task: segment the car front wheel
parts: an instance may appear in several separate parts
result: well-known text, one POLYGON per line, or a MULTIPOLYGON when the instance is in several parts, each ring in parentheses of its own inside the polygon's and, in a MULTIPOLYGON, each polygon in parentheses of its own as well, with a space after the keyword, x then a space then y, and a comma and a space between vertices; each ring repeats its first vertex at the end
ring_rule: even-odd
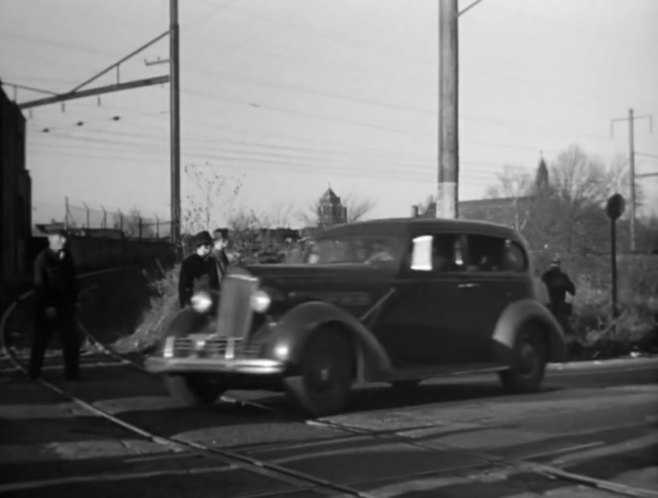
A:
POLYGON ((225 387, 221 381, 201 374, 167 374, 165 377, 165 385, 168 391, 171 395, 189 406, 194 406, 210 404, 216 401, 225 390, 225 387))
POLYGON ((345 335, 331 328, 322 328, 314 332, 309 338, 304 348, 298 374, 284 379, 286 389, 302 410, 308 415, 315 417, 339 412, 343 410, 347 403, 352 382, 352 376, 354 361, 353 349, 349 340, 345 335))
POLYGON ((540 387, 543 379, 548 358, 548 346, 544 338, 541 330, 530 327, 517 336, 515 347, 512 368, 498 373, 504 388, 511 392, 536 392, 540 387))

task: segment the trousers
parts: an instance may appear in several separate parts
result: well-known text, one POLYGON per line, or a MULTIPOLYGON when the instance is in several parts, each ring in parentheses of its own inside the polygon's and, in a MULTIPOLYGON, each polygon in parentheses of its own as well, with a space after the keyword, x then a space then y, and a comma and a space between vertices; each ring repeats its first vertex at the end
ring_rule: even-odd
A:
POLYGON ((29 376, 34 379, 40 376, 46 350, 55 330, 57 330, 60 339, 64 363, 64 372, 67 379, 79 379, 80 340, 77 328, 76 311, 74 305, 65 304, 54 306, 55 312, 54 319, 47 317, 46 306, 37 305, 35 311, 35 327, 33 335, 29 368, 29 376))

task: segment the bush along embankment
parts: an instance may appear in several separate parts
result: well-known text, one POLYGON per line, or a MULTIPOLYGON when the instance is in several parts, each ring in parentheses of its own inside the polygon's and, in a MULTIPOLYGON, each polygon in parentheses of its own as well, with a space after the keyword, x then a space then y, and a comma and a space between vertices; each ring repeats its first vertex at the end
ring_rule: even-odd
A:
POLYGON ((658 256, 625 256, 618 261, 618 315, 613 319, 610 268, 609 263, 602 259, 573 267, 581 268, 581 272, 572 276, 576 284, 576 295, 573 301, 573 313, 566 328, 570 356, 572 360, 598 359, 658 353, 658 256))
POLYGON ((147 289, 148 300, 146 305, 141 307, 139 323, 129 333, 117 338, 113 345, 113 349, 122 354, 137 352, 147 353, 154 348, 166 323, 172 319, 179 310, 178 297, 178 277, 181 266, 177 265, 160 274, 159 278, 152 279, 148 282, 147 289))
MULTIPOLYGON (((132 290, 132 294, 137 294, 140 298, 134 300, 135 305, 131 311, 132 316, 137 313, 139 317, 136 323, 131 326, 122 325, 113 329, 119 332, 113 335, 113 349, 123 354, 140 352, 147 353, 153 350, 168 322, 172 320, 176 314, 180 310, 178 302, 178 277, 181 265, 177 265, 165 271, 160 271, 158 275, 151 274, 148 281, 140 280, 137 286, 132 290)), ((300 243, 292 243, 274 247, 276 257, 259 247, 244 246, 236 248, 229 252, 229 259, 232 263, 242 266, 251 264, 280 262, 284 261, 293 263, 301 261, 304 244, 300 243)), ((122 288, 106 289, 107 293, 122 293, 122 288)))

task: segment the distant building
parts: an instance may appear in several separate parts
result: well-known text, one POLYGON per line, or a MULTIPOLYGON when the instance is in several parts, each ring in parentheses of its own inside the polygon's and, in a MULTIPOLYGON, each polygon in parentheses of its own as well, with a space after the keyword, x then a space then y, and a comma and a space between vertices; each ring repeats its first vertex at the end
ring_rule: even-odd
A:
POLYGON ((10 282, 30 274, 29 248, 31 235, 31 179, 28 171, 25 167, 25 120, 18 106, 10 100, 0 87, 0 245, 0 282, 10 282))
MULTIPOLYGON (((504 197, 459 201, 458 206, 459 218, 465 219, 482 220, 512 226, 518 226, 519 222, 518 215, 530 207, 534 195, 525 195, 527 196, 504 197)), ((535 180, 535 193, 545 189, 549 184, 549 175, 546 163, 542 156, 539 162, 535 180)), ((436 202, 431 202, 424 211, 419 212, 418 207, 414 205, 414 212, 420 217, 432 218, 436 216, 436 202)))
POLYGON ((318 221, 319 227, 324 228, 330 227, 336 225, 347 223, 347 208, 343 206, 341 200, 331 188, 328 188, 326 192, 321 196, 318 202, 318 221))

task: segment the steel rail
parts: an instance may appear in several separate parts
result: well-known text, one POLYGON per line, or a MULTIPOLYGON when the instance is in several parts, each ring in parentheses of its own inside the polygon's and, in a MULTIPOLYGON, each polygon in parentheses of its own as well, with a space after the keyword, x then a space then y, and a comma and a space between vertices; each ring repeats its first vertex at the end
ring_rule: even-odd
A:
MULTIPOLYGON (((287 468, 277 464, 261 460, 232 451, 212 447, 193 441, 186 440, 178 437, 164 437, 128 422, 78 397, 43 379, 37 379, 39 385, 63 398, 73 402, 87 411, 101 417, 115 425, 155 443, 176 450, 190 450, 202 456, 220 461, 225 464, 233 464, 242 469, 292 485, 299 490, 311 490, 334 497, 337 492, 347 496, 365 498, 372 498, 367 493, 302 472, 287 468)), ((14 366, 27 375, 27 370, 6 342, 6 326, 11 315, 20 303, 28 298, 34 292, 31 290, 22 295, 9 306, 0 319, 0 348, 14 366)), ((110 348, 105 348, 108 353, 110 348)))
MULTIPOLYGON (((434 446, 424 444, 397 431, 379 431, 361 428, 321 419, 305 420, 306 424, 344 433, 352 437, 380 438, 393 434, 401 443, 432 452, 447 450, 478 460, 487 465, 504 466, 513 466, 520 470, 525 470, 611 492, 621 495, 642 498, 658 498, 658 492, 625 485, 570 472, 551 465, 531 461, 521 458, 509 458, 483 452, 477 452, 443 444, 434 446)), ((220 456, 235 463, 242 464, 250 469, 267 470, 305 481, 306 485, 310 484, 355 496, 368 496, 367 494, 346 486, 336 484, 326 480, 292 470, 274 463, 267 462, 229 450, 210 447, 203 444, 174 437, 165 438, 128 423, 86 402, 68 394, 57 387, 42 380, 42 385, 79 404, 84 408, 156 443, 220 456)), ((120 354, 94 337, 86 327, 80 323, 83 333, 106 354, 148 375, 153 375, 145 370, 142 366, 120 354)), ((287 414, 255 402, 222 396, 224 400, 265 410, 279 417, 290 418, 287 414)), ((0 321, 0 339, 2 343, 2 351, 6 350, 4 340, 4 330, 7 316, 16 306, 18 302, 13 302, 0 321)), ((421 477, 437 474, 441 471, 425 471, 411 474, 403 477, 421 477)), ((534 458, 560 453, 560 449, 531 455, 534 458)), ((272 448, 280 448, 276 443, 272 448)), ((269 478, 274 476, 266 474, 269 478)), ((300 485, 296 482, 291 484, 300 485)))
MULTIPOLYGON (((397 438, 398 442, 431 452, 437 452, 442 449, 457 452, 463 455, 479 460, 485 465, 505 466, 512 465, 520 470, 529 470, 537 474, 549 476, 626 496, 642 498, 658 498, 658 493, 653 491, 612 482, 566 471, 555 466, 531 461, 528 457, 520 458, 503 457, 487 453, 477 452, 443 444, 439 447, 424 444, 411 437, 400 434, 400 430, 384 430, 380 431, 355 427, 320 419, 310 420, 305 420, 306 424, 344 433, 351 437, 357 437, 380 438, 393 435, 397 438)), ((290 416, 260 403, 222 396, 225 401, 241 404, 269 412, 280 418, 288 419, 290 416)), ((124 357, 98 341, 90 334, 88 330, 84 329, 85 333, 111 356, 131 363, 133 367, 147 374, 152 375, 139 365, 124 357)), ((533 454, 529 457, 535 458, 566 453, 578 448, 561 448, 533 454)), ((437 471, 426 471, 417 473, 412 473, 401 477, 425 477, 437 474, 437 471)), ((259 450, 268 449, 282 449, 280 443, 258 447, 259 450)), ((297 447, 302 448, 309 445, 303 443, 296 443, 297 447)), ((417 430, 430 427, 414 427, 409 429, 417 430)), ((322 440, 311 444, 322 444, 322 440)))

